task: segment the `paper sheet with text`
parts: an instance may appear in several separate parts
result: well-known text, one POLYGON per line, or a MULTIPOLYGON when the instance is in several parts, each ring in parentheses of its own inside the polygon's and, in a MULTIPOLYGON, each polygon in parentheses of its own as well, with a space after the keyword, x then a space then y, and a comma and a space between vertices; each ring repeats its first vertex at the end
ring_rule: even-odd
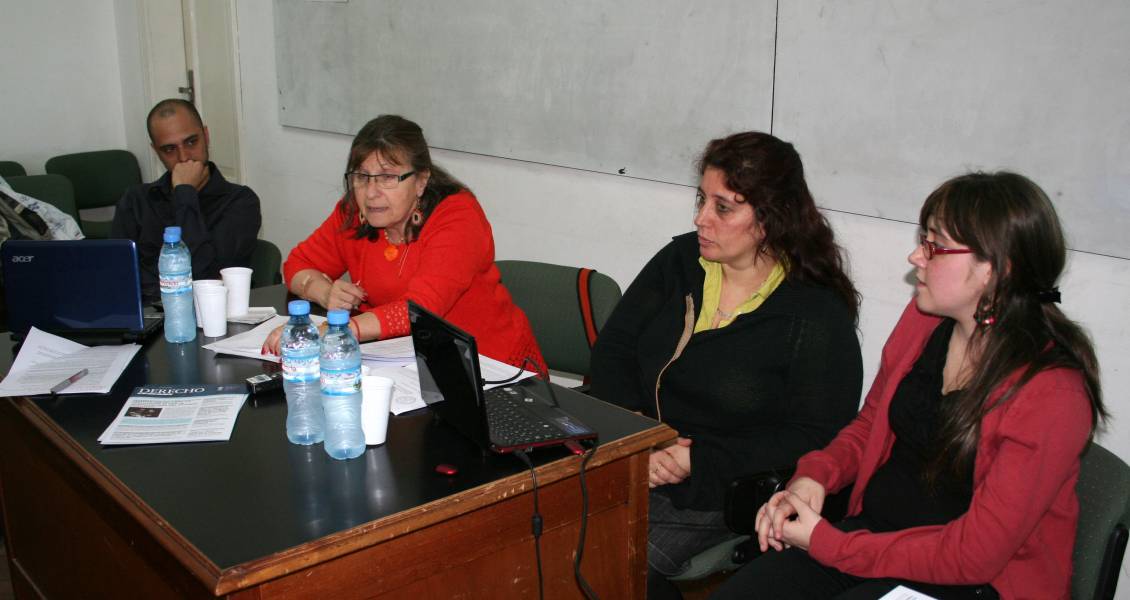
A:
POLYGON ((8 374, 0 384, 0 397, 48 394, 53 387, 84 369, 88 373, 57 393, 62 394, 108 393, 141 346, 132 344, 89 347, 42 331, 32 326, 8 374))

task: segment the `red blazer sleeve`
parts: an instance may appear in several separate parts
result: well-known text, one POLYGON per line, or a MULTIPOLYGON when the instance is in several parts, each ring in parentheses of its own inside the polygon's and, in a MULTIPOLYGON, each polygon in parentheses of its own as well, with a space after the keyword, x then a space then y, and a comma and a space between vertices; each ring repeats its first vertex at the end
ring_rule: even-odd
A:
POLYGON ((1002 571, 1039 524, 1065 486, 1073 486, 1077 476, 1080 455, 1091 433, 1091 408, 1079 372, 1061 369, 1040 373, 1019 390, 1015 396, 983 419, 976 471, 985 473, 976 484, 969 511, 944 526, 928 526, 881 534, 862 531, 844 533, 822 520, 812 534, 810 553, 819 562, 853 575, 869 578, 892 577, 939 584, 982 584, 990 581, 1002 571), (982 466, 982 459, 992 462, 982 466))
POLYGON ((455 304, 472 285, 475 279, 487 271, 493 263, 494 253, 492 232, 484 213, 468 192, 460 192, 442 201, 425 224, 418 241, 411 250, 420 253, 420 262, 403 295, 372 309, 381 322, 381 338, 399 337, 410 334, 405 301, 409 299, 441 316, 446 316, 455 304))
POLYGON ((334 209, 327 219, 307 238, 291 250, 283 266, 284 278, 288 288, 295 274, 305 269, 312 268, 319 270, 335 280, 341 277, 347 271, 347 262, 341 242, 347 233, 342 231, 343 217, 336 204, 334 209))

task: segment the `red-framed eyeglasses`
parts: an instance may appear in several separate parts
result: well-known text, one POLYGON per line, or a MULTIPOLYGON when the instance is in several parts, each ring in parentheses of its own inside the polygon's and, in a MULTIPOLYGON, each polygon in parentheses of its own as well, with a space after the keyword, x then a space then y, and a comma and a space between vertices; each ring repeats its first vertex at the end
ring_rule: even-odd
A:
POLYGON ((927 234, 920 232, 920 245, 923 249, 926 259, 930 260, 936 255, 964 254, 973 253, 973 250, 969 248, 956 249, 939 246, 933 241, 927 239, 927 234))

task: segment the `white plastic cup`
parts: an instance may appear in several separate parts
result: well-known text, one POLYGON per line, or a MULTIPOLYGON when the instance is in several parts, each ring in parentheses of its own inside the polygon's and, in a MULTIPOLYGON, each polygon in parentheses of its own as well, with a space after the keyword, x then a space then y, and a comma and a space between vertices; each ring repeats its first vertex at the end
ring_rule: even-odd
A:
POLYGON ((227 316, 234 317, 246 315, 249 311, 249 298, 252 269, 244 267, 229 267, 220 271, 223 282, 228 291, 227 308, 227 316))
POLYGON ((198 280, 193 282, 193 288, 194 302, 196 322, 199 327, 203 328, 203 321, 200 309, 200 298, 198 290, 204 287, 215 286, 223 286, 222 280, 216 279, 209 279, 207 280, 198 280))
POLYGON ((195 291, 199 300, 199 307, 202 319, 201 323, 205 337, 219 337, 227 334, 227 314, 226 307, 228 295, 228 291, 225 286, 204 286, 195 291))
POLYGON ((390 378, 377 375, 362 376, 362 404, 361 419, 366 445, 379 445, 385 443, 394 381, 390 378))

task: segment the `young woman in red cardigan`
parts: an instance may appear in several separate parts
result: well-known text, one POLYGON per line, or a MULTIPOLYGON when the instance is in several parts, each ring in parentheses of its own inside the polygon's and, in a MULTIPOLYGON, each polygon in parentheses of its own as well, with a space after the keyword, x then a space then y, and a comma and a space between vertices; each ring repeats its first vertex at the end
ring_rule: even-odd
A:
MULTIPOLYGON (((291 251, 284 265, 284 278, 291 293, 327 308, 355 311, 349 326, 361 341, 398 337, 410 334, 406 300, 412 300, 474 335, 481 353, 519 367, 529 358, 537 370, 544 372, 544 362, 526 316, 512 301, 495 266, 492 230, 480 205, 467 187, 432 162, 422 130, 417 124, 399 116, 383 115, 368 122, 352 141, 344 178, 346 191, 326 220, 311 235, 291 251)), ((277 354, 281 327, 268 337, 262 351, 277 354)))
POLYGON ((792 482, 757 511, 757 531, 763 553, 718 590, 717 598, 877 598, 900 584, 938 598, 1068 598, 1078 505, 1075 492, 1080 455, 1104 413, 1095 356, 1087 336, 1059 310, 1056 283, 1065 264, 1065 245, 1058 218, 1045 193, 1030 180, 1012 173, 972 174, 951 179, 930 195, 920 213, 921 240, 909 259, 914 268, 916 294, 885 345, 878 374, 859 415, 826 448, 802 456, 792 482), (853 484, 847 519, 831 524, 818 515, 826 496, 853 484))

